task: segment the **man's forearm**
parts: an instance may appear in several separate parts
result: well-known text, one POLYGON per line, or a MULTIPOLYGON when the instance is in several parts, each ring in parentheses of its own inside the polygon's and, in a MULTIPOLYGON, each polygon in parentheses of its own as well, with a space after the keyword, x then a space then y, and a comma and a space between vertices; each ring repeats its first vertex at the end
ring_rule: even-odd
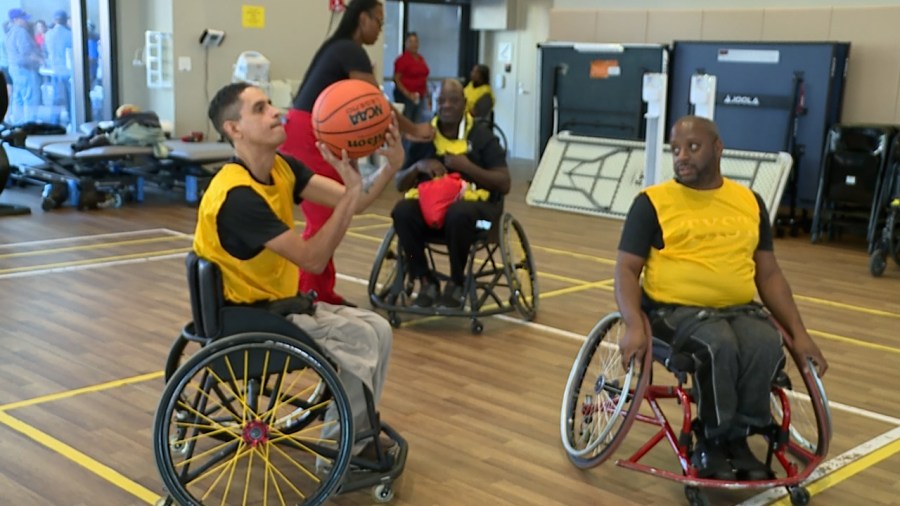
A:
POLYGON ((380 195, 393 178, 395 173, 394 171, 390 170, 388 162, 381 166, 381 168, 364 178, 363 185, 362 195, 357 204, 356 213, 362 212, 370 206, 380 195))

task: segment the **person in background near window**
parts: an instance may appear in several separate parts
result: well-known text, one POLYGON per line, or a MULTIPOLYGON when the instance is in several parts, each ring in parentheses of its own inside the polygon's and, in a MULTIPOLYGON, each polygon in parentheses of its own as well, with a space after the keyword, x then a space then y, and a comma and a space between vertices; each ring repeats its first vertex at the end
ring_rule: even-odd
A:
POLYGON ((34 121, 41 101, 40 87, 41 82, 38 70, 43 62, 41 51, 31 33, 28 25, 29 15, 23 10, 19 8, 12 8, 8 13, 10 24, 10 29, 6 39, 6 48, 9 65, 9 70, 13 83, 13 93, 10 100, 11 110, 11 121, 19 124, 34 121))
POLYGON ((64 110, 68 110, 69 100, 68 95, 70 72, 69 56, 72 49, 72 32, 68 25, 69 18, 67 12, 63 10, 54 12, 54 26, 47 32, 46 41, 49 65, 53 73, 52 78, 54 93, 53 106, 61 106, 64 110))
POLYGON ((423 110, 423 99, 425 106, 424 110, 430 110, 430 98, 427 92, 427 81, 429 74, 429 68, 423 56, 418 52, 419 40, 416 32, 411 32, 406 35, 404 46, 404 52, 394 61, 394 75, 393 80, 395 84, 394 95, 395 102, 404 104, 403 114, 412 121, 418 121, 423 110))
MULTIPOLYGON (((0 71, 5 79, 7 91, 7 97, 12 97, 12 81, 9 72, 9 62, 6 49, 6 38, 11 24, 7 21, 2 23, 2 33, 0 33, 0 71)), ((0 118, 0 121, 5 121, 5 118, 0 118)))
POLYGON ((87 25, 88 29, 87 44, 87 50, 89 65, 89 77, 88 81, 92 89, 97 84, 98 76, 99 60, 100 56, 99 52, 100 48, 100 34, 98 33, 94 24, 90 22, 87 25))
POLYGON ((42 20, 39 20, 34 23, 33 28, 34 39, 43 54, 46 55, 46 34, 48 30, 46 23, 42 20))
MULTIPOLYGON (((285 118, 287 137, 279 151, 298 159, 314 172, 340 182, 342 177, 331 165, 325 161, 317 147, 312 124, 311 112, 316 99, 323 90, 334 83, 349 78, 362 80, 378 87, 373 71, 373 66, 363 46, 376 44, 384 22, 384 8, 382 2, 375 0, 352 0, 348 4, 335 31, 323 44, 312 59, 292 105, 285 118)), ((334 291, 336 271, 330 259, 325 269, 317 274, 301 270, 299 287, 302 292, 316 291, 317 300, 333 304, 348 304, 346 300, 334 291)), ((319 231, 332 214, 332 209, 304 199, 301 204, 307 223, 303 235, 303 239, 309 239, 319 231)), ((398 115, 400 130, 410 138, 429 140, 433 137, 433 129, 429 123, 416 124, 404 116, 398 115)))
POLYGON ((487 119, 490 115, 492 111, 494 103, 494 97, 490 85, 490 69, 487 65, 481 64, 477 64, 472 69, 470 75, 470 80, 464 89, 467 111, 476 118, 483 119, 487 119))

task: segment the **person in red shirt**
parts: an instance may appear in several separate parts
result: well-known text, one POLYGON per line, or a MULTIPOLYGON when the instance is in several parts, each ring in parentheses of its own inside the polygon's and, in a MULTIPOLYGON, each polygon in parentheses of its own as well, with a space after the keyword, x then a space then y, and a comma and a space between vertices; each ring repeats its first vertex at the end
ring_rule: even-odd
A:
POLYGON ((394 75, 393 80, 395 84, 394 96, 395 102, 404 104, 403 114, 412 121, 417 122, 423 110, 423 105, 428 104, 425 109, 430 109, 430 98, 427 92, 427 81, 430 71, 425 59, 418 51, 419 41, 416 32, 411 32, 406 35, 404 46, 404 52, 394 61, 394 75))

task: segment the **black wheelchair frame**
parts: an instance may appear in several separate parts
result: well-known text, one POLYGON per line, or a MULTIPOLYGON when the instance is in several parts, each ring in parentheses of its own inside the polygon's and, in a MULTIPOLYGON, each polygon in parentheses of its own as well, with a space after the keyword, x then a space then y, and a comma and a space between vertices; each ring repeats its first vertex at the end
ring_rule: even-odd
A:
MULTIPOLYGON (((466 317, 471 319, 471 331, 476 334, 483 332, 483 325, 478 318, 516 311, 526 320, 530 321, 536 316, 539 300, 537 276, 533 255, 523 228, 511 214, 504 212, 489 230, 478 230, 467 260, 464 300, 460 308, 448 308, 439 306, 419 307, 412 305, 414 281, 409 274, 395 230, 391 226, 380 246, 368 281, 368 296, 373 307, 385 310, 392 326, 399 327, 402 322, 398 312, 426 316, 466 317), (501 259, 495 258, 499 252, 501 259)), ((440 269, 436 257, 447 256, 447 251, 441 239, 427 242, 426 251, 430 269, 443 283, 450 276, 440 269)))
POLYGON ((198 505, 212 502, 243 505, 270 500, 310 506, 323 504, 332 495, 371 487, 376 502, 387 502, 393 498, 392 483, 403 471, 408 451, 407 442, 387 424, 380 421, 370 393, 366 392, 369 419, 373 426, 364 431, 354 431, 350 403, 332 363, 322 353, 309 336, 288 320, 265 309, 225 305, 220 271, 216 265, 191 253, 186 260, 193 318, 173 344, 165 367, 166 383, 154 421, 153 434, 155 460, 168 494, 158 504, 198 505), (354 439, 359 440, 374 438, 375 459, 351 455, 354 439), (398 444, 390 453, 378 441, 382 432, 398 444), (320 436, 322 429, 335 426, 337 436, 320 436), (200 349, 186 357, 191 344, 200 349), (334 414, 333 419, 324 418, 330 406, 334 414))

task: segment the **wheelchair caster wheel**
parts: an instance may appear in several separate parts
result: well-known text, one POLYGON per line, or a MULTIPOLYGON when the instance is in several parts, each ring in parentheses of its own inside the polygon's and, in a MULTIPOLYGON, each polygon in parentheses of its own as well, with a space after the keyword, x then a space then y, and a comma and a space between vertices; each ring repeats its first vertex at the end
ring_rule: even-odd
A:
POLYGON ((710 504, 708 499, 703 491, 697 487, 689 486, 685 488, 685 495, 688 501, 691 506, 709 506, 710 504))
POLYGON ((880 250, 876 250, 870 257, 869 269, 872 276, 876 277, 880 277, 885 271, 887 262, 885 257, 880 250))
POLYGON ((395 329, 400 328, 402 322, 398 315, 394 312, 389 312, 388 317, 389 324, 395 329))
POLYGON ((374 501, 378 503, 385 503, 389 502, 393 499, 394 495, 394 491, 390 483, 381 483, 372 488, 372 496, 374 501))
POLYGON ((471 331, 472 333, 477 335, 482 333, 483 329, 483 325, 480 321, 476 320, 474 320, 471 325, 471 331))
POLYGON ((790 495, 790 501, 793 506, 805 506, 809 504, 811 496, 807 489, 799 486, 793 487, 788 487, 789 497, 790 495))

